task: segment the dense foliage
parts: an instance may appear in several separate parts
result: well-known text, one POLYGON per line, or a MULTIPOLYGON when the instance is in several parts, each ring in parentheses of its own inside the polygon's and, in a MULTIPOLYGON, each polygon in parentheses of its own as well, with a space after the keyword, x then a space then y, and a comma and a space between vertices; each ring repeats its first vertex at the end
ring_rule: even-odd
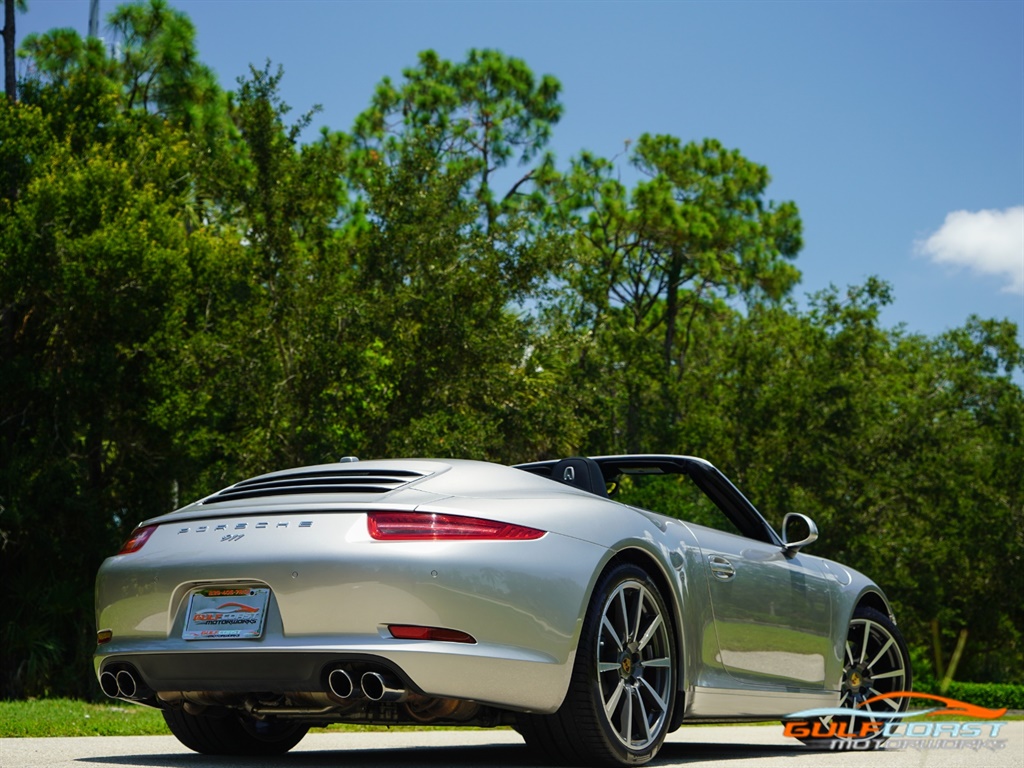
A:
POLYGON ((399 83, 384 80, 352 128, 301 143, 310 115, 291 120, 279 93, 281 70, 256 67, 227 94, 197 59, 191 23, 161 0, 115 10, 110 23, 122 39, 116 57, 65 29, 25 39, 32 74, 0 108, 0 539, 2 551, 0 698, 47 694, 94 695, 92 582, 96 569, 139 521, 254 473, 337 458, 430 455, 512 462, 575 454, 643 451, 705 455, 729 473, 776 525, 788 510, 812 515, 823 533, 813 550, 875 575, 892 597, 921 671, 933 677, 1019 683, 1024 665, 1024 442, 1024 393, 1018 383, 1024 358, 1013 323, 975 318, 933 339, 880 325, 878 312, 893 299, 883 279, 818 294, 803 311, 793 301, 802 228, 795 203, 768 201, 769 170, 713 140, 687 144, 672 136, 641 136, 620 163, 583 151, 563 168, 544 150, 562 112, 558 82, 497 51, 470 51, 463 63, 425 52, 399 83))

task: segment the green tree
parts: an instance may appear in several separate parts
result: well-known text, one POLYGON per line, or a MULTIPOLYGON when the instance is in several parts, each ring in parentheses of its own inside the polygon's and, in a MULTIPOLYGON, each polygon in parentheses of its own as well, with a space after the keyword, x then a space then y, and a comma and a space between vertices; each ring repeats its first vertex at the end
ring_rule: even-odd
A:
POLYGON ((204 235, 204 252, 196 255, 196 265, 207 277, 196 285, 196 304, 188 325, 194 336, 174 371, 169 371, 169 393, 188 400, 186 408, 170 407, 165 412, 168 425, 183 443, 200 434, 205 448, 195 453, 196 472, 182 485, 189 493, 206 493, 244 474, 302 463, 337 459, 359 421, 355 417, 338 420, 347 407, 357 414, 363 365, 373 363, 347 339, 348 318, 359 315, 359 297, 353 288, 348 252, 351 233, 336 224, 346 206, 343 178, 347 157, 344 139, 332 135, 302 147, 297 139, 311 117, 308 113, 289 126, 284 122, 289 110, 278 94, 282 70, 272 71, 269 64, 240 81, 233 115, 237 130, 206 183, 215 215, 198 224, 193 232, 204 235), (328 402, 331 391, 349 391, 345 405, 328 402))
POLYGON ((801 248, 801 223, 794 203, 771 204, 764 199, 770 178, 767 169, 712 140, 683 145, 676 137, 643 135, 628 159, 642 177, 631 190, 617 177, 614 162, 583 152, 563 175, 550 171, 541 179, 549 202, 548 219, 577 239, 572 256, 562 277, 570 293, 558 315, 592 337, 603 337, 599 346, 609 354, 600 361, 589 344, 584 358, 584 380, 598 376, 617 383, 609 390, 616 402, 601 402, 598 408, 612 419, 594 439, 630 451, 674 446, 681 413, 680 384, 687 370, 699 316, 729 314, 730 301, 740 295, 750 304, 784 298, 800 277, 790 262, 801 248))
POLYGON ((388 405, 368 447, 371 455, 444 455, 471 458, 524 459, 534 455, 539 445, 557 441, 564 419, 553 418, 546 395, 550 380, 531 358, 538 331, 520 307, 546 279, 545 265, 559 257, 552 242, 523 236, 525 224, 519 216, 502 218, 486 232, 479 227, 476 203, 462 195, 471 167, 439 171, 436 154, 413 138, 401 147, 402 154, 393 164, 380 163, 367 174, 366 207, 370 227, 360 241, 356 265, 368 308, 366 337, 379 344, 389 360, 388 405), (545 426, 537 421, 552 418, 545 426))
MULTIPOLYGON (((68 29, 26 38, 22 54, 32 58, 36 75, 22 84, 21 102, 5 105, 2 113, 0 245, 0 377, 5 385, 0 411, 0 493, 5 611, 0 633, 5 650, 0 677, 0 695, 90 692, 94 687, 85 671, 94 645, 89 589, 97 567, 139 519, 169 510, 176 503, 176 478, 188 478, 205 456, 174 432, 169 403, 189 403, 176 375, 195 343, 194 321, 202 315, 193 290, 198 275, 222 278, 210 291, 221 296, 239 287, 222 266, 225 232, 213 206, 199 207, 214 162, 224 163, 206 139, 226 141, 228 132, 205 131, 161 91, 149 104, 129 103, 125 70, 94 40, 84 41, 68 29)), ((170 52, 155 68, 174 66, 170 52)), ((179 69, 171 81, 195 75, 179 69)), ((186 45, 177 55, 192 56, 186 45)), ((159 2, 143 7, 160 11, 159 2)))
POLYGON ((199 61, 195 41, 195 29, 186 14, 171 8, 165 0, 150 0, 118 6, 107 20, 118 39, 118 58, 109 57, 102 42, 94 38, 82 39, 75 29, 63 28, 27 36, 18 52, 20 56, 31 59, 35 74, 27 85, 33 94, 54 94, 47 86, 63 86, 77 73, 87 74, 94 83, 96 92, 115 92, 119 95, 121 108, 127 110, 143 110, 168 120, 204 139, 207 151, 216 146, 218 137, 228 129, 227 99, 211 70, 199 61))
POLYGON ((141 108, 158 114, 187 129, 200 133, 223 130, 226 117, 226 99, 211 70, 199 60, 195 40, 195 28, 187 15, 170 7, 166 0, 150 0, 120 5, 109 17, 108 22, 120 41, 119 73, 123 86, 124 107, 128 109, 141 108))
POLYGON ((430 50, 420 53, 418 66, 403 70, 404 82, 396 86, 388 77, 378 85, 370 107, 358 117, 352 133, 367 162, 400 163, 405 155, 404 146, 413 142, 435 158, 434 172, 446 173, 461 181, 461 191, 478 203, 488 229, 494 225, 500 213, 512 203, 536 169, 528 168, 510 181, 505 192, 495 191, 495 175, 513 163, 526 167, 540 155, 563 111, 558 99, 561 86, 550 74, 537 79, 524 61, 493 50, 470 50, 464 62, 451 63, 430 50))
POLYGON ((174 349, 189 280, 184 229, 179 217, 192 163, 190 146, 180 135, 107 105, 108 140, 79 151, 52 130, 55 123, 33 106, 3 103, 4 151, 18 156, 19 195, 0 201, 0 337, 3 341, 0 375, 4 389, 0 417, 0 502, 3 506, 3 573, 4 595, 2 695, 42 694, 57 690, 84 694, 87 678, 81 677, 94 643, 89 587, 100 562, 139 518, 170 509, 171 488, 160 467, 172 448, 166 434, 145 417, 158 390, 151 378, 157 361, 174 349))
POLYGON ((419 66, 405 70, 402 84, 382 81, 369 108, 357 118, 352 134, 356 168, 351 178, 369 224, 360 239, 353 262, 368 309, 365 336, 379 346, 389 365, 386 416, 371 433, 370 455, 426 453, 482 458, 533 457, 539 445, 564 444, 574 430, 552 413, 550 394, 556 378, 538 361, 539 329, 524 310, 546 286, 562 252, 518 202, 561 111, 558 82, 548 75, 537 80, 523 61, 492 51, 471 50, 464 62, 447 62, 429 50, 420 55, 419 66), (548 418, 560 437, 544 432, 539 420, 548 418), (495 191, 498 178, 508 182, 504 192, 495 191))

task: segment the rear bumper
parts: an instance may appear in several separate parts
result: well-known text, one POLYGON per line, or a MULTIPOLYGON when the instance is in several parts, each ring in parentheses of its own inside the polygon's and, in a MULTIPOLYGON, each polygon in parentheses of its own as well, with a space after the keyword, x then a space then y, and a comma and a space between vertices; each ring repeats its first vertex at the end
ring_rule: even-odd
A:
POLYGON ((211 691, 246 694, 326 691, 328 673, 339 666, 356 672, 355 679, 364 670, 389 671, 410 691, 432 697, 464 699, 511 710, 551 713, 559 707, 567 690, 574 654, 563 663, 507 648, 472 646, 454 648, 453 644, 391 642, 406 646, 383 649, 379 643, 353 644, 342 648, 301 651, 291 650, 242 650, 231 652, 201 651, 166 652, 154 651, 103 653, 95 657, 96 675, 128 665, 137 670, 144 686, 154 692, 211 691))

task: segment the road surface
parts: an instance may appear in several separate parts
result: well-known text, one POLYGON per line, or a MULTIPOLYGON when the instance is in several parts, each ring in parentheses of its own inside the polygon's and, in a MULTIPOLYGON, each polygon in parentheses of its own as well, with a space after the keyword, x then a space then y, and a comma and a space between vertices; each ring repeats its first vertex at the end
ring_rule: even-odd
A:
MULTIPOLYGON (((0 739, 0 767, 12 768, 229 768, 281 766, 285 768, 539 768, 546 764, 529 753, 518 735, 510 730, 484 731, 396 731, 391 732, 310 734, 289 754, 275 758, 247 758, 204 757, 187 750, 171 736, 0 739)), ((1005 741, 1002 749, 973 749, 962 745, 954 749, 904 749, 875 752, 838 753, 809 749, 782 735, 782 726, 755 726, 685 727, 670 735, 656 760, 648 765, 666 768, 677 766, 708 768, 855 768, 862 766, 893 768, 1024 768, 1024 721, 1005 722, 998 736, 1005 741)))

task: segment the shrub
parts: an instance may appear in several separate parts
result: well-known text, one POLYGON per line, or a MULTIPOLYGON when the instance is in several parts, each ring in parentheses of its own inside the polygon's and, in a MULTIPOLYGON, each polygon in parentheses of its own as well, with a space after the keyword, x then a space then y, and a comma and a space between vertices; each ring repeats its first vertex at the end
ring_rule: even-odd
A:
MULTIPOLYGON (((990 683, 952 682, 944 695, 951 698, 988 708, 1000 708, 1005 707, 1011 710, 1024 710, 1024 685, 1014 684, 990 683)), ((921 692, 939 694, 938 684, 933 683, 927 686, 915 685, 915 690, 921 692)))

